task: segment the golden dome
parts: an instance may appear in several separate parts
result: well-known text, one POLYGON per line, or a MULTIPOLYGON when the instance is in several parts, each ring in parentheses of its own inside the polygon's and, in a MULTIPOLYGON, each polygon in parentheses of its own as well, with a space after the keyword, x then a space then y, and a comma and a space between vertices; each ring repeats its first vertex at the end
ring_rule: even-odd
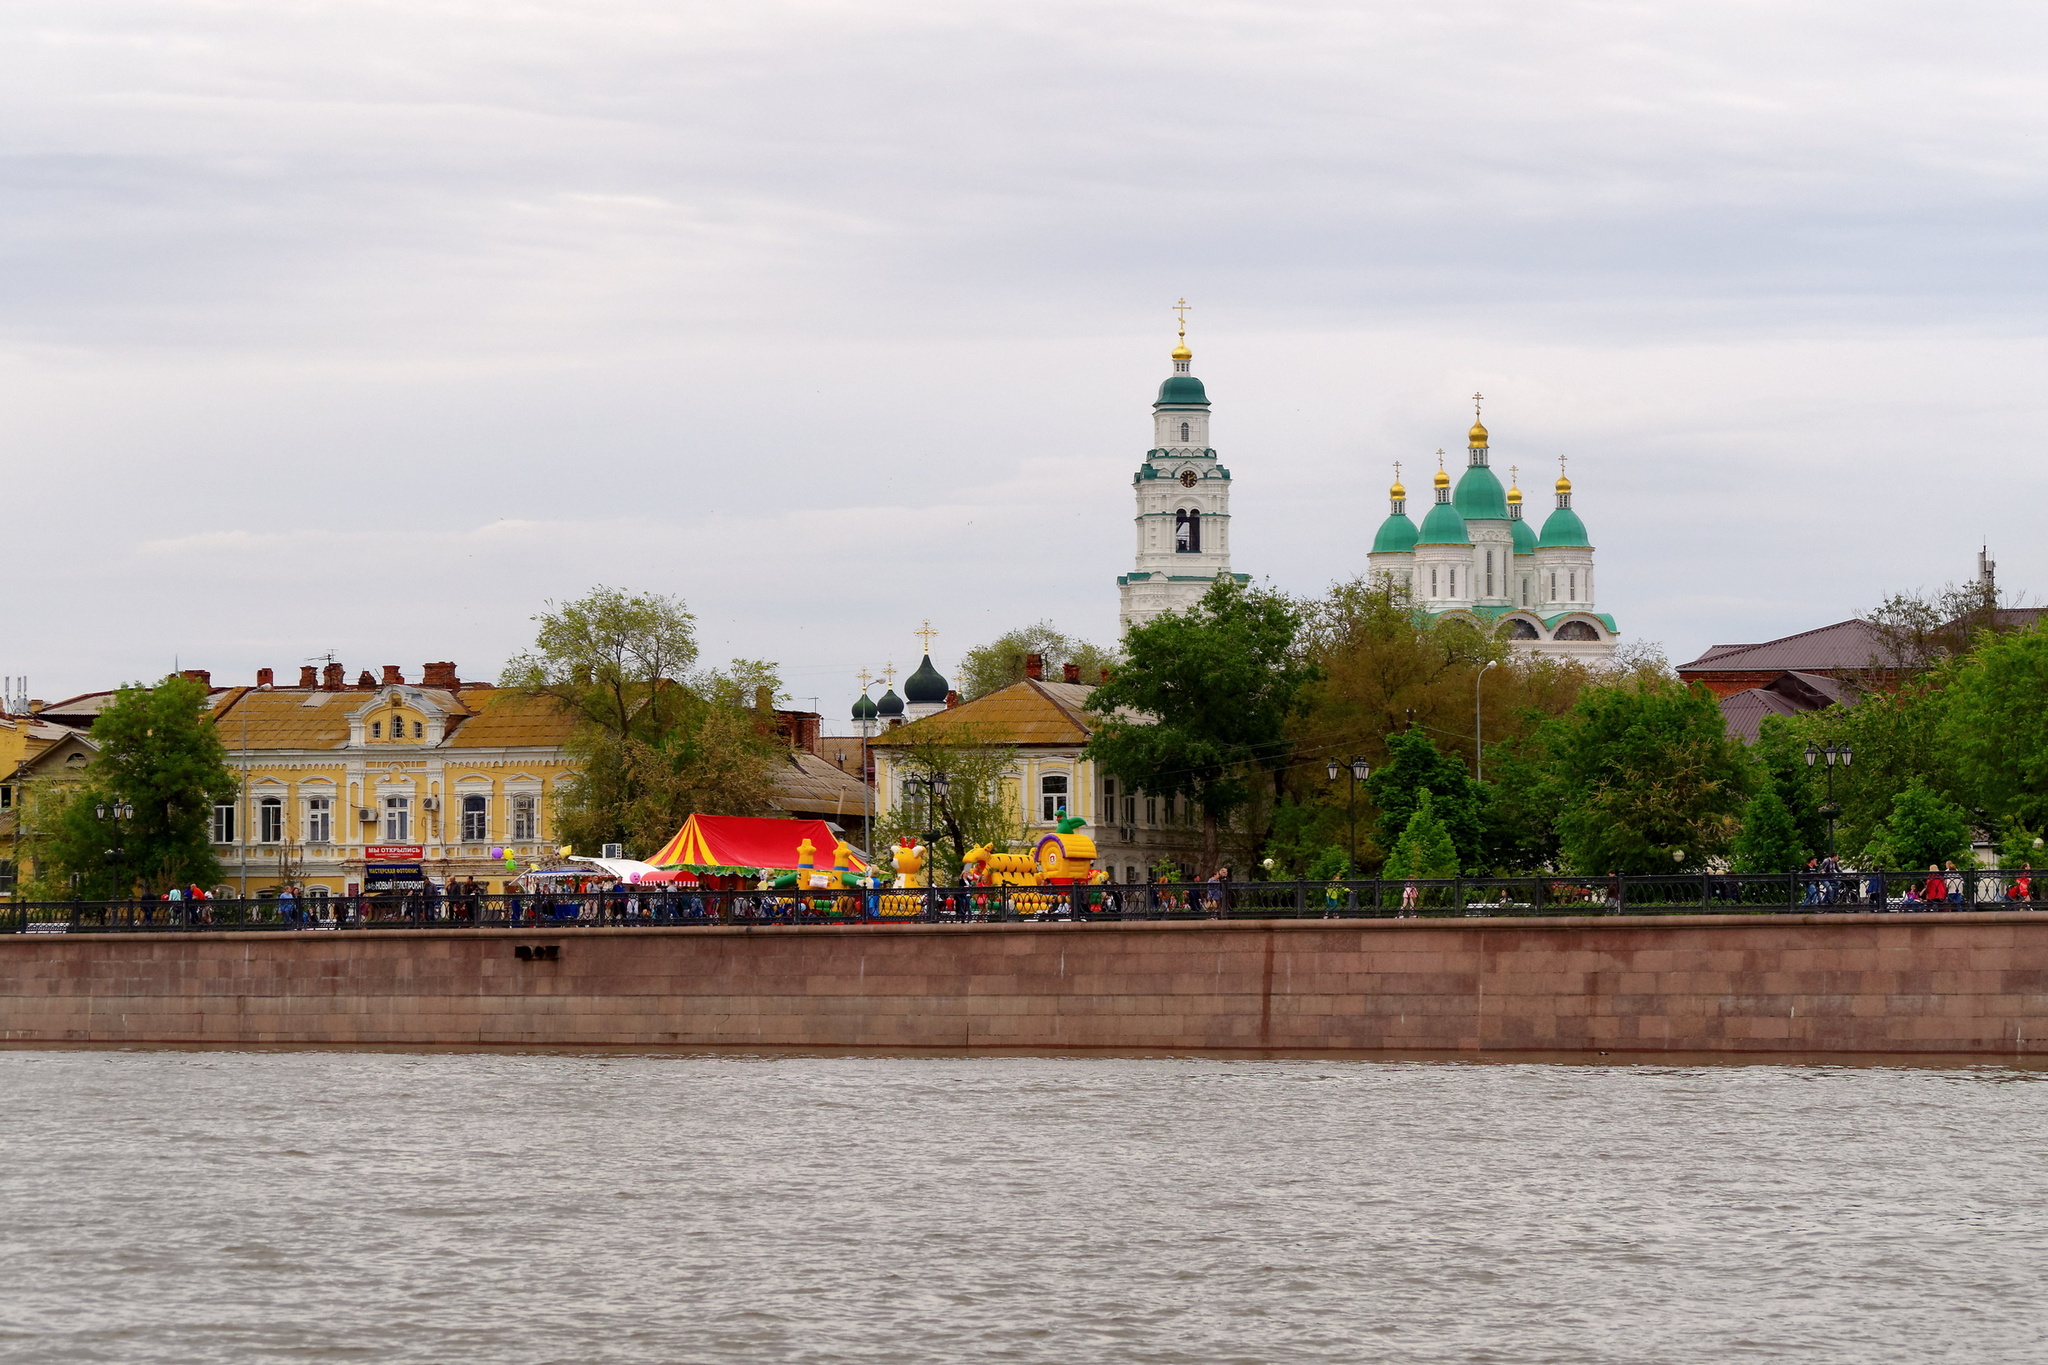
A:
POLYGON ((1398 499, 1405 499, 1406 491, 1404 487, 1397 479, 1391 486, 1389 492, 1391 498, 1398 499))
POLYGON ((1186 347, 1183 339, 1171 354, 1171 358, 1176 361, 1185 361, 1192 359, 1192 351, 1186 347))
POLYGON ((1569 478, 1561 475, 1555 485, 1555 491, 1560 495, 1567 495, 1573 490, 1569 478))
POLYGON ((1446 471, 1441 468, 1434 474, 1433 486, 1438 489, 1449 488, 1451 481, 1446 471))
POLYGON ((1511 487, 1506 496, 1507 502, 1511 505, 1518 505, 1522 503, 1523 499, 1518 487, 1511 487))
POLYGON ((1468 434, 1468 447, 1486 447, 1488 443, 1488 430, 1476 420, 1468 434))

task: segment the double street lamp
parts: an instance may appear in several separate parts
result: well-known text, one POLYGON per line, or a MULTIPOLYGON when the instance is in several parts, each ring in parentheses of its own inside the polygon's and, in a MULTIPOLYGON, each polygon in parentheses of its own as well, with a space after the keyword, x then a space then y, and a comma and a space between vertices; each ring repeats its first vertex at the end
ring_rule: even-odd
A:
MULTIPOLYGON (((96 820, 113 823, 116 846, 107 848, 105 854, 110 870, 118 877, 126 849, 118 844, 120 823, 133 819, 135 813, 133 805, 118 797, 112 801, 96 804, 94 809, 96 820)), ((128 886, 124 891, 133 889, 128 886)))
POLYGON ((1830 745, 1821 749, 1809 744, 1804 754, 1807 765, 1811 767, 1824 760, 1827 773, 1827 800, 1817 811, 1828 823, 1828 852, 1831 859, 1836 857, 1835 836, 1836 823, 1842 813, 1842 807, 1836 802, 1833 791, 1833 772, 1837 766, 1845 768, 1850 766, 1853 755, 1848 745, 1830 745))
POLYGON ((942 770, 921 777, 913 775, 904 779, 905 788, 921 788, 925 791, 926 823, 932 827, 925 831, 925 840, 927 847, 927 870, 929 875, 931 851, 935 847, 941 831, 937 828, 940 804, 944 802, 950 790, 949 776, 942 770))
POLYGON ((1329 781, 1336 782, 1347 770, 1350 780, 1347 803, 1350 829, 1350 842, 1346 851, 1348 870, 1355 870, 1349 865, 1355 865, 1357 836, 1356 823, 1356 792, 1359 784, 1370 778, 1371 770, 1369 764, 1361 757, 1353 756, 1348 765, 1342 765, 1333 757, 1328 760, 1326 768, 1329 781))

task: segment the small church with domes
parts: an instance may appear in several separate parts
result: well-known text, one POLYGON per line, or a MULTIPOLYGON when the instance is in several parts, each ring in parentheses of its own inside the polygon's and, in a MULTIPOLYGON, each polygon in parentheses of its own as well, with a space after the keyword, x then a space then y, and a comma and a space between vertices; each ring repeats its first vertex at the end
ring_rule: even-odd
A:
POLYGON ((1619 637, 1612 617, 1597 611, 1592 547, 1585 526, 1572 507, 1572 484, 1561 472, 1555 486, 1556 504, 1537 533, 1525 519, 1522 492, 1513 483, 1505 490, 1490 465, 1490 436, 1476 416, 1468 435, 1467 466, 1454 487, 1441 459, 1432 481, 1432 501, 1418 526, 1406 513, 1406 491, 1397 476, 1390 490, 1390 511, 1377 532, 1367 559, 1372 580, 1405 588, 1413 603, 1434 617, 1462 617, 1489 632, 1502 632, 1518 651, 1599 662, 1612 657, 1619 637))

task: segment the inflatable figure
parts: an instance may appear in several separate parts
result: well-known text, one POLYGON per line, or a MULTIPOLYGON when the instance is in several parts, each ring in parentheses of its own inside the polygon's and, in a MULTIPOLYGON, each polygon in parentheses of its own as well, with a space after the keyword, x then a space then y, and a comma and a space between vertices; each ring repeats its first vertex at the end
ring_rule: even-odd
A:
POLYGON ((907 836, 900 839, 898 845, 891 851, 893 863, 897 874, 893 885, 895 889, 908 889, 925 887, 930 883, 926 872, 928 849, 907 836))

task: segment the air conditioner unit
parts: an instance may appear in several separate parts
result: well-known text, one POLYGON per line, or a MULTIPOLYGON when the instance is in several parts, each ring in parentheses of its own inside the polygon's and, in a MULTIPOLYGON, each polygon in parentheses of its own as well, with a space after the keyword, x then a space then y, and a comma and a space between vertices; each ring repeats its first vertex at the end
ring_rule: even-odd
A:
POLYGON ((375 823, 377 819, 376 812, 369 808, 358 808, 357 815, 360 822, 365 823, 375 823))
POLYGON ((440 798, 433 796, 427 796, 422 799, 422 810, 426 812, 438 812, 440 808, 440 798))

